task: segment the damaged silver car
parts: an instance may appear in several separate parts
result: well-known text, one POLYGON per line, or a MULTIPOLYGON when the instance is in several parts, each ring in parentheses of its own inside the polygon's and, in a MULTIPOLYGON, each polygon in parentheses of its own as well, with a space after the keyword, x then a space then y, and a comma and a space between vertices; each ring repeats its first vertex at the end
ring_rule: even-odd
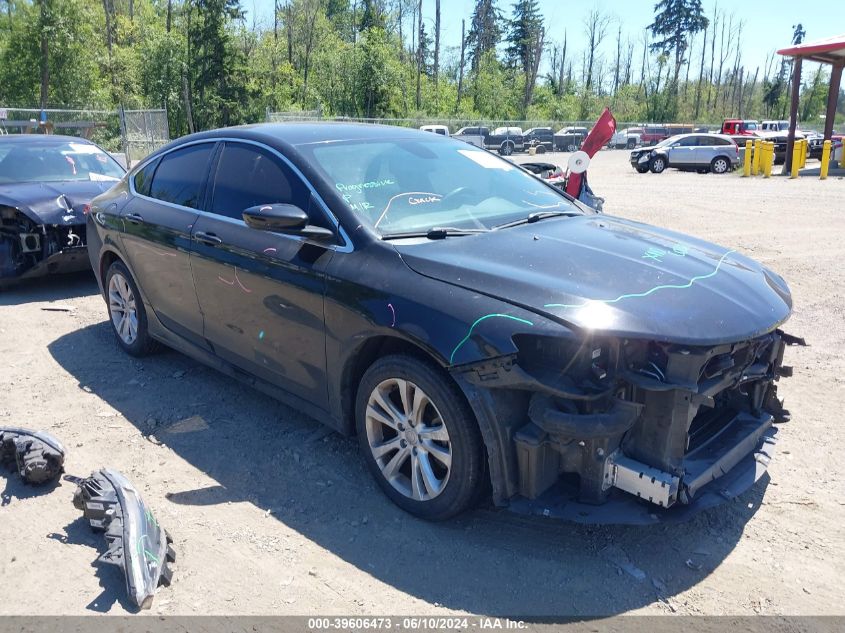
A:
POLYGON ((37 135, 8 135, 0 138, 0 283, 50 274, 86 270, 89 266, 86 248, 86 212, 91 199, 107 190, 124 176, 124 169, 108 153, 92 142, 77 137, 37 135))

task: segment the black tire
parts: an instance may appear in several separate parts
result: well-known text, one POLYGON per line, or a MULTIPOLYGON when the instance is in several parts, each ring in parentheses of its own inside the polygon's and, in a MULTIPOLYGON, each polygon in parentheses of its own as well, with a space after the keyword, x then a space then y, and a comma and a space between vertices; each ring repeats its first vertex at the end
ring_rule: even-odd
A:
POLYGON ((632 149, 636 147, 636 139, 628 139, 627 142, 627 149, 632 149))
POLYGON ((536 154, 544 154, 546 153, 546 149, 544 145, 541 144, 536 147, 536 154))
POLYGON ((136 284, 130 272, 122 261, 117 260, 111 264, 106 273, 104 283, 109 320, 116 339, 120 347, 129 354, 136 357, 142 357, 157 351, 160 347, 159 343, 150 337, 148 329, 148 324, 144 304, 136 284), (124 280, 134 299, 134 307, 136 319, 136 334, 133 340, 129 341, 118 331, 118 326, 116 322, 120 317, 116 316, 117 310, 110 292, 113 280, 117 283, 120 279, 124 280))
POLYGON ((638 173, 643 174, 648 173, 649 169, 647 166, 637 166, 635 168, 638 173))
POLYGON ((711 162, 711 169, 712 173, 719 174, 723 174, 729 172, 731 168, 731 164, 729 159, 723 156, 716 156, 711 162))
POLYGON ((569 152, 573 152, 577 151, 578 147, 574 144, 571 143, 567 145, 567 150, 565 150, 569 152))
POLYGON ((662 156, 658 155, 651 158, 649 165, 649 168, 652 173, 659 174, 666 170, 667 164, 666 158, 662 156))
POLYGON ((512 155, 514 150, 514 144, 510 142, 503 142, 499 148, 499 152, 501 155, 508 156, 512 155))
MULTIPOLYGON (((437 521, 448 519, 466 510, 477 500, 484 485, 485 464, 483 443, 474 415, 455 384, 450 382, 434 364, 405 355, 391 355, 379 359, 366 371, 359 384, 355 407, 356 428, 362 456, 377 483, 391 500, 402 509, 423 519, 437 521), (450 451, 451 465, 443 481, 441 490, 431 498, 423 500, 411 498, 407 484, 400 478, 410 479, 404 472, 405 466, 410 475, 412 462, 409 456, 401 460, 401 468, 396 468, 396 484, 388 480, 373 453, 373 447, 395 440, 405 443, 402 450, 415 450, 425 444, 422 433, 405 442, 406 435, 413 425, 394 432, 371 416, 369 428, 367 411, 370 399, 380 387, 396 379, 410 382, 425 394, 434 409, 426 409, 431 413, 437 413, 448 435, 447 443, 450 451), (368 432, 374 426, 391 432, 390 437, 371 438, 368 432), (405 492, 400 491, 399 486, 405 486, 405 492)), ((400 448, 381 453, 380 459, 389 463, 399 456, 400 448)), ((398 410, 401 406, 401 401, 397 404, 398 395, 391 395, 391 402, 398 410)), ((431 457, 430 464, 443 466, 431 457)), ((415 428, 431 428, 422 423, 415 428)))

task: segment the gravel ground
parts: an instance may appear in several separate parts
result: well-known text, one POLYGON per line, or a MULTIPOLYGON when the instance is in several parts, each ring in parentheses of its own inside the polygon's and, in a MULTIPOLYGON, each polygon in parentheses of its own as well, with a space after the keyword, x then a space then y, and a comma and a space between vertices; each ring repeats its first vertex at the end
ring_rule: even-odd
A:
MULTIPOLYGON (((845 517, 845 488, 835 447, 845 445, 845 435, 838 411, 845 395, 845 292, 845 181, 755 179, 674 172, 640 175, 629 168, 626 151, 604 151, 595 158, 589 174, 596 193, 606 198, 605 212, 688 232, 740 250, 779 271, 792 286, 796 310, 787 330, 805 337, 812 347, 788 349, 787 363, 795 366, 795 376, 781 384, 794 421, 781 426, 780 452, 765 479, 740 500, 710 511, 685 524, 655 527, 592 527, 526 518, 484 507, 446 524, 427 524, 402 513, 379 492, 359 460, 354 441, 332 434, 317 422, 170 350, 138 362, 121 353, 114 341, 92 276, 81 275, 38 281, 0 292, 0 424, 42 428, 58 435, 69 449, 66 471, 84 476, 104 464, 120 469, 133 481, 173 536, 178 556, 172 587, 160 590, 151 611, 164 614, 442 614, 453 612, 532 615, 646 614, 845 614, 841 591, 845 517), (72 311, 46 311, 49 305, 72 306, 72 311)), ((49 490, 27 488, 12 477, 6 479, 0 514, 0 614, 76 614, 131 611, 118 569, 94 562, 105 546, 70 504, 74 486, 65 482, 49 490)), ((566 163, 562 155, 538 157, 566 163)))

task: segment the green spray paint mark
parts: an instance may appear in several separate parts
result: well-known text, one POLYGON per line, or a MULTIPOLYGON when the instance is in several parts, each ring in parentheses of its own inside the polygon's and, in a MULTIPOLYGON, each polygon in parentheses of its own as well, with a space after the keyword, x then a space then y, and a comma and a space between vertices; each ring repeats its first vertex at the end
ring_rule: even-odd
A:
POLYGON ((644 292, 638 293, 624 294, 614 299, 601 299, 591 300, 578 304, 545 304, 544 307, 549 308, 580 308, 594 302, 609 304, 616 303, 625 299, 646 297, 660 290, 671 289, 689 289, 695 282, 710 278, 716 275, 725 259, 736 250, 730 250, 723 254, 713 271, 707 274, 693 277, 685 284, 678 284, 658 285, 644 292))
POLYGON ((482 316, 473 323, 467 334, 455 347, 450 356, 450 365, 454 362, 455 353, 468 341, 477 325, 478 325, 485 320, 491 318, 504 318, 512 320, 532 326, 534 325, 533 322, 520 318, 504 314, 495 313, 482 316))

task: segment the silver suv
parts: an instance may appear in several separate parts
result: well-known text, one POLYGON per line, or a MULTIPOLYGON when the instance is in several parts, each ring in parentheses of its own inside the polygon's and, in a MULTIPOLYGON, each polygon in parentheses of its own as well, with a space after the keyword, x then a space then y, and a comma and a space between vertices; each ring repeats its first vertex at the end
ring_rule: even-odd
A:
POLYGON ((726 173, 738 166, 740 162, 738 145, 728 136, 717 134, 693 134, 674 135, 655 145, 634 150, 630 155, 630 164, 640 173, 661 173, 668 167, 697 171, 701 173, 711 172, 719 174, 726 173))

